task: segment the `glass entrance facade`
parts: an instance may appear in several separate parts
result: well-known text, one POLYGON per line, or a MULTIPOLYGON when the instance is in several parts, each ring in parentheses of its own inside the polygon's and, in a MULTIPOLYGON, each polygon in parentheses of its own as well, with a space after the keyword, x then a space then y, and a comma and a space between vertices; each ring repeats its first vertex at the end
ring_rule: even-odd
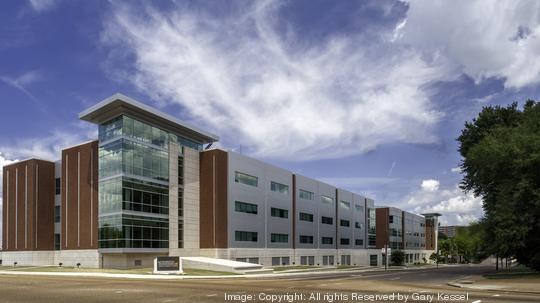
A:
MULTIPOLYGON (((121 116, 99 125, 99 248, 169 248, 169 142, 179 143, 179 151, 178 160, 180 169, 183 162, 183 144, 199 150, 201 145, 125 115, 121 116)), ((182 214, 183 178, 179 170, 178 186, 179 190, 178 196, 179 214, 182 214)), ((180 224, 179 229, 179 240, 183 238, 180 224)), ((184 218, 179 217, 179 223, 184 218)))

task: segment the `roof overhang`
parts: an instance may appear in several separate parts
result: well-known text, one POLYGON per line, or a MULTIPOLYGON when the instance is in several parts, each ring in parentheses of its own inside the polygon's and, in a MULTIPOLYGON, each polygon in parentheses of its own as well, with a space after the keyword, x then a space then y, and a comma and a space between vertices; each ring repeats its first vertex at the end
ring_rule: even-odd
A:
POLYGON ((438 217, 442 216, 442 214, 438 213, 424 213, 421 215, 427 218, 438 217))
POLYGON ((204 144, 215 142, 219 140, 218 136, 200 129, 185 122, 181 121, 174 117, 124 95, 117 93, 106 99, 85 110, 79 114, 79 118, 86 121, 97 124, 103 123, 122 114, 126 114, 132 117, 148 123, 167 131, 171 132, 204 144))

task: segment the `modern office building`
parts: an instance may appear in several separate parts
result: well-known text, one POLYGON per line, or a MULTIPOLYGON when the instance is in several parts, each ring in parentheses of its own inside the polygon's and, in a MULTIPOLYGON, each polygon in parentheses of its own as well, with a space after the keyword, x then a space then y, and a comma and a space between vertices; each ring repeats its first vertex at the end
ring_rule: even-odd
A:
MULTIPOLYGON (((48 265, 62 263, 67 266, 79 264, 86 267, 124 268, 128 267, 151 266, 156 256, 203 256, 258 263, 267 266, 289 264, 322 265, 380 265, 382 257, 378 244, 378 214, 371 199, 265 163, 243 155, 218 149, 206 150, 218 137, 120 94, 116 94, 80 113, 80 119, 98 125, 99 139, 63 149, 57 162, 29 159, 3 167, 3 250, 0 257, 6 264, 48 265)), ((405 249, 427 249, 414 235, 406 235, 402 241, 405 249)), ((411 214, 413 231, 420 220, 411 214)))
POLYGON ((437 242, 433 240, 432 235, 436 234, 433 221, 437 219, 440 214, 425 214, 421 216, 393 207, 377 207, 376 212, 376 222, 377 226, 376 243, 376 247, 382 249, 386 246, 392 250, 401 250, 405 252, 405 263, 422 262, 424 258, 430 258, 428 253, 435 250, 434 244, 437 242))

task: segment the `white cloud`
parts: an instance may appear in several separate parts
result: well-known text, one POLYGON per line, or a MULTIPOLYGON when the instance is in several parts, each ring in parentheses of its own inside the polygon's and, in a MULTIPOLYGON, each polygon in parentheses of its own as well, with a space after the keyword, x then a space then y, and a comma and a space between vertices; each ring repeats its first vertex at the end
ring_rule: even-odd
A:
POLYGON ((35 11, 40 12, 46 11, 50 9, 56 5, 57 4, 57 0, 29 0, 29 2, 31 6, 35 11))
POLYGON ((428 180, 423 180, 421 184, 421 188, 425 191, 432 192, 437 191, 439 188, 440 183, 438 180, 430 179, 426 179, 428 180))
POLYGON ((181 104, 196 122, 214 129, 231 145, 243 144, 251 155, 284 158, 291 160, 341 157, 366 152, 381 144, 398 142, 417 143, 435 143, 437 139, 432 130, 442 114, 434 109, 423 86, 450 74, 444 58, 427 58, 413 49, 397 45, 390 45, 388 41, 372 41, 368 44, 359 35, 335 36, 306 47, 296 42, 300 38, 291 31, 284 37, 276 30, 277 14, 280 4, 260 2, 231 16, 218 19, 203 12, 185 7, 165 13, 148 10, 144 13, 120 5, 105 27, 102 40, 124 53, 130 51, 135 59, 133 69, 119 74, 130 79, 139 89, 160 100, 167 100, 181 104))
POLYGON ((411 45, 416 48, 448 57, 467 74, 478 82, 488 78, 493 77, 505 79, 505 87, 518 88, 540 82, 540 60, 535 60, 540 54, 540 1, 527 1, 511 0, 493 1, 489 0, 429 1, 407 0, 409 7, 404 25, 396 29, 394 36, 403 42, 411 45))
POLYGON ((54 161, 60 158, 61 154, 61 150, 67 147, 81 143, 84 141, 92 139, 97 139, 97 130, 95 126, 84 122, 81 122, 71 126, 71 130, 63 129, 54 130, 48 135, 33 138, 19 139, 12 142, 3 142, 0 148, 6 157, 22 159, 27 158, 38 158, 51 161, 54 161))
POLYGON ((440 189, 440 185, 438 181, 430 179, 422 182, 420 189, 414 191, 404 199, 405 202, 398 206, 416 213, 420 213, 437 212, 443 215, 440 220, 442 224, 459 225, 465 225, 480 218, 483 214, 482 205, 482 200, 478 197, 474 197, 472 193, 465 193, 456 185, 452 187, 440 189))
POLYGON ((457 167, 453 168, 451 168, 451 172, 456 173, 461 173, 461 168, 457 167))

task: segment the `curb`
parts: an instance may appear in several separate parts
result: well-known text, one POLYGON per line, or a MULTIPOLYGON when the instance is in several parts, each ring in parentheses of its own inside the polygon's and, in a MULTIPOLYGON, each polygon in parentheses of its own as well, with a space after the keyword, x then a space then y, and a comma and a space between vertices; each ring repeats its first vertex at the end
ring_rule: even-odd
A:
POLYGON ((469 287, 462 284, 457 283, 453 282, 448 282, 447 285, 450 286, 458 288, 466 289, 477 290, 492 292, 506 292, 515 293, 540 295, 540 292, 530 291, 524 291, 508 289, 501 288, 501 289, 486 288, 478 289, 480 288, 469 287))

